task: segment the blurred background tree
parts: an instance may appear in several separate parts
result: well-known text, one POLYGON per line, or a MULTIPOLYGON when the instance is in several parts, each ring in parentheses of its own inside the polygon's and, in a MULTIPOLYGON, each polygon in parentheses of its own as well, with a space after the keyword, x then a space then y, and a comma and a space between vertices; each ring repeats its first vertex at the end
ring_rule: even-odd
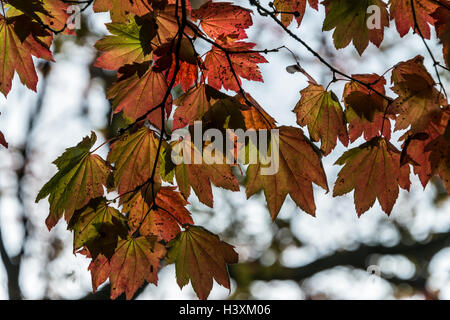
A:
MULTIPOLYGON (((352 194, 334 199, 322 190, 316 189, 317 218, 310 217, 294 205, 292 201, 287 201, 276 221, 272 223, 262 196, 246 200, 244 192, 236 194, 215 188, 215 209, 206 208, 194 198, 190 199, 194 220, 235 245, 240 256, 240 263, 231 267, 232 287, 231 292, 215 284, 210 299, 395 299, 399 298, 450 299, 450 203, 446 192, 439 180, 432 180, 424 191, 415 176, 411 193, 402 192, 390 218, 384 215, 378 204, 358 219, 354 210, 352 194), (368 270, 380 270, 379 276, 371 274, 368 270)), ((103 24, 109 20, 108 14, 94 14, 90 8, 83 13, 82 24, 75 37, 58 35, 54 47, 57 64, 38 61, 40 81, 37 94, 29 92, 15 79, 9 99, 0 98, 0 125, 10 145, 8 150, 0 149, 0 250, 2 265, 0 269, 0 299, 108 299, 109 285, 104 285, 95 295, 91 291, 87 258, 72 253, 71 235, 62 221, 49 233, 44 224, 48 203, 34 204, 37 191, 56 170, 51 162, 66 148, 75 144, 92 129, 103 135, 98 144, 112 136, 123 126, 120 116, 112 116, 110 103, 105 98, 105 90, 115 78, 115 74, 92 66, 97 55, 92 45, 107 32, 103 24)), ((349 73, 382 73, 399 61, 421 54, 427 57, 427 52, 420 39, 411 33, 402 39, 390 28, 380 49, 370 46, 361 58, 352 47, 337 51, 331 41, 331 34, 320 31, 324 13, 322 7, 319 13, 308 10, 301 28, 290 27, 335 66, 349 73)), ((295 63, 289 51, 268 56, 269 64, 261 66, 265 84, 244 82, 244 86, 280 124, 295 125, 295 116, 291 111, 299 98, 299 91, 307 86, 307 79, 300 75, 286 73, 285 67, 295 63)), ((254 25, 248 36, 263 49, 285 45, 293 51, 304 69, 322 83, 328 83, 333 75, 270 21, 254 12, 254 25)), ((141 299, 196 298, 190 286, 180 291, 176 284, 173 265, 161 270, 159 287, 148 285, 141 288, 135 298, 141 299)), ((339 146, 323 161, 330 183, 334 182, 339 168, 332 165, 345 149, 339 146)), ((434 35, 429 42, 434 54, 442 61, 442 52, 434 35)), ((446 88, 450 80, 448 72, 443 71, 441 75, 446 88)), ((338 83, 332 90, 342 90, 343 84, 338 83)), ((241 6, 248 7, 247 1, 236 1, 241 6)), ((433 64, 426 58, 427 67, 433 64)))

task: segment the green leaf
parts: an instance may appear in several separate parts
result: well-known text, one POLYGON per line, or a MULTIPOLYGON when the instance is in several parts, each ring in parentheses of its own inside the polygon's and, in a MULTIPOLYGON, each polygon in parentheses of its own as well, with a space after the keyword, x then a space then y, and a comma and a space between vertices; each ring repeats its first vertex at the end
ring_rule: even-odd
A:
POLYGON ((322 3, 326 8, 326 17, 323 26, 323 31, 329 31, 336 28, 333 34, 334 44, 337 49, 345 48, 352 41, 360 56, 365 51, 370 41, 379 47, 384 37, 384 27, 389 27, 389 17, 386 4, 380 0, 326 0, 322 3), (381 16, 380 19, 380 26, 372 29, 368 29, 368 22, 371 16, 367 11, 368 7, 373 5, 380 9, 381 16))
POLYGON ((297 114, 297 123, 302 126, 307 125, 311 139, 316 142, 321 140, 321 149, 326 156, 336 147, 338 137, 344 146, 348 146, 348 136, 342 108, 335 94, 331 91, 325 91, 324 86, 311 83, 309 86, 301 91, 301 99, 297 104, 293 112, 297 114))
MULTIPOLYGON (((104 197, 91 200, 87 206, 75 212, 69 223, 69 229, 73 230, 74 236, 74 252, 78 249, 87 244, 95 241, 104 236, 102 230, 104 230, 106 225, 108 225, 110 231, 115 235, 117 240, 119 235, 125 236, 127 233, 127 228, 124 216, 116 209, 107 205, 106 200, 104 197)), ((90 250, 91 255, 94 257, 92 250, 90 250)))
POLYGON ((98 67, 111 70, 116 70, 126 64, 141 63, 145 61, 151 60, 152 56, 150 55, 152 48, 149 41, 156 35, 156 23, 152 20, 147 19, 139 26, 135 19, 128 23, 110 23, 106 25, 108 30, 112 35, 104 37, 95 44, 95 48, 103 52, 94 65, 98 67))
POLYGON ((103 186, 106 186, 108 177, 110 173, 110 166, 100 157, 94 154, 90 154, 89 150, 94 144, 97 138, 93 131, 90 137, 86 137, 75 147, 68 148, 60 157, 53 162, 58 168, 58 172, 45 184, 38 194, 35 201, 37 202, 49 196, 50 209, 50 213, 46 221, 46 225, 50 229, 55 225, 64 214, 66 221, 70 221, 74 211, 83 207, 88 204, 89 200, 98 197, 103 196, 104 192, 103 186))

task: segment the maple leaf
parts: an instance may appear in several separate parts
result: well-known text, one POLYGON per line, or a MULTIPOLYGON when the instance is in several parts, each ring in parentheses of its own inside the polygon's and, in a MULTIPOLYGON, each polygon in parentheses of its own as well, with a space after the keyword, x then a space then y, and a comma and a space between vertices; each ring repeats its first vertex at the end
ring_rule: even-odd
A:
POLYGON ((350 108, 345 110, 345 114, 346 120, 349 124, 348 130, 350 142, 354 143, 353 142, 362 135, 366 141, 368 141, 377 136, 381 135, 390 141, 391 135, 391 124, 390 119, 395 119, 395 115, 387 113, 386 116, 383 112, 375 111, 373 116, 373 120, 370 121, 363 117, 358 116, 355 111, 350 108))
POLYGON ((321 149, 326 156, 333 150, 336 145, 338 137, 342 144, 348 146, 348 136, 343 112, 337 97, 333 92, 325 90, 323 86, 311 83, 310 82, 309 86, 301 91, 301 98, 292 112, 297 113, 297 123, 301 126, 307 125, 311 139, 316 142, 321 140, 321 149))
MULTIPOLYGON (((397 29, 401 37, 405 36, 411 28, 417 32, 415 26, 413 10, 411 4, 411 0, 389 0, 390 8, 390 19, 395 21, 397 29)), ((430 39, 430 29, 429 25, 434 25, 434 18, 430 15, 440 6, 434 0, 413 0, 414 9, 417 23, 422 34, 426 39, 430 39)))
POLYGON ((201 120, 203 116, 218 99, 223 99, 228 96, 206 84, 200 84, 193 87, 174 101, 174 104, 178 106, 176 109, 174 114, 173 129, 181 128, 193 124, 197 120, 201 120))
POLYGON ((190 40, 185 37, 182 38, 180 48, 176 47, 177 42, 172 42, 161 45, 155 51, 155 62, 153 69, 158 72, 164 72, 167 76, 167 82, 171 83, 177 64, 176 55, 175 53, 178 52, 178 61, 179 67, 174 84, 174 88, 178 83, 185 92, 197 81, 199 67, 202 63, 201 59, 199 59, 190 40))
MULTIPOLYGON (((126 234, 127 230, 125 219, 120 212, 116 209, 107 205, 105 198, 98 198, 91 200, 87 206, 75 212, 70 221, 68 227, 70 229, 74 231, 74 238, 73 242, 74 248, 74 252, 86 244, 90 248, 96 245, 91 243, 98 241, 100 237, 105 237, 104 230, 108 229, 114 244, 112 251, 116 247, 118 236, 126 234)), ((97 256, 91 248, 90 252, 93 257, 97 256)), ((105 255, 110 257, 111 256, 105 253, 105 255)))
POLYGON ((335 163, 335 164, 344 166, 339 173, 333 189, 333 197, 338 196, 348 193, 354 189, 354 200, 356 210, 359 216, 372 207, 377 198, 384 212, 389 215, 390 214, 398 196, 399 190, 399 186, 404 189, 409 190, 410 183, 409 176, 409 166, 400 167, 400 152, 388 141, 384 138, 376 137, 371 140, 357 147, 346 151, 335 163))
POLYGON ((95 44, 96 49, 104 52, 97 60, 95 64, 96 67, 112 70, 116 70, 127 64, 140 63, 151 60, 152 56, 150 55, 152 48, 149 41, 156 35, 156 24, 152 24, 150 20, 145 20, 149 22, 139 26, 135 19, 126 24, 122 23, 112 23, 106 24, 107 29, 112 35, 104 37, 95 44))
POLYGON ((124 211, 129 212, 129 217, 130 235, 139 229, 140 234, 146 236, 154 235, 159 240, 163 240, 167 242, 175 238, 180 231, 180 226, 194 223, 189 212, 185 207, 188 203, 180 193, 175 191, 175 187, 161 187, 155 198, 155 206, 144 198, 140 192, 130 195, 126 195, 121 201, 124 207, 124 211))
POLYGON ((355 47, 360 55, 364 52, 368 45, 369 41, 379 47, 384 37, 384 28, 389 26, 389 15, 387 10, 387 6, 382 0, 326 0, 321 3, 326 7, 326 17, 323 26, 323 31, 329 31, 336 28, 333 34, 334 44, 337 49, 344 48, 349 45, 352 40, 355 47), (380 10, 380 28, 368 29, 368 20, 371 16, 367 12, 367 8, 373 5, 377 6, 380 10))
POLYGON ((276 127, 276 122, 257 102, 250 94, 246 93, 245 92, 246 100, 240 92, 233 97, 242 105, 246 105, 248 108, 241 108, 240 111, 244 119, 245 127, 247 129, 253 129, 257 130, 261 129, 265 129, 269 130, 276 127), (247 104, 250 102, 250 105, 247 104))
POLYGON ((274 0, 273 4, 278 12, 282 12, 281 15, 281 21, 286 27, 290 25, 294 17, 297 22, 298 26, 300 26, 306 10, 306 3, 308 2, 313 9, 318 10, 318 0, 274 0))
MULTIPOLYGON (((157 152, 159 140, 155 135, 154 132, 146 127, 142 127, 136 131, 125 135, 119 140, 113 143, 107 158, 109 162, 114 163, 114 178, 115 186, 120 194, 134 190, 138 186, 142 185, 152 177, 153 165, 157 159, 157 152)), ((159 180, 159 160, 154 175, 155 182, 159 180)))
MULTIPOLYGON (((440 122, 438 124, 431 122, 428 127, 423 132, 415 133, 411 130, 404 134, 399 140, 404 142, 402 146, 402 154, 403 158, 401 163, 402 165, 409 163, 412 165, 414 172, 419 178, 423 187, 427 185, 430 179, 435 173, 439 165, 434 165, 433 168, 430 158, 431 150, 438 146, 444 146, 438 142, 443 139, 439 138, 444 135, 446 127, 450 118, 450 110, 447 106, 447 109, 443 109, 440 122)), ((440 161, 436 161, 436 157, 433 157, 434 164, 440 161)), ((445 148, 441 149, 444 153, 444 159, 445 157, 445 148)))
POLYGON ((248 166, 246 174, 246 193, 248 198, 263 189, 271 217, 275 219, 282 206, 287 195, 289 194, 296 204, 303 210, 311 215, 315 215, 315 207, 312 183, 313 182, 328 191, 328 187, 325 174, 318 152, 313 145, 304 135, 302 130, 298 128, 283 126, 279 128, 279 141, 272 141, 272 143, 278 143, 279 155, 275 154, 272 156, 277 158, 279 167, 277 173, 270 175, 261 175, 261 168, 264 167, 260 162, 248 166))
POLYGON ((103 186, 107 186, 107 180, 110 173, 110 167, 100 156, 90 153, 89 151, 96 141, 97 138, 94 132, 91 132, 91 137, 85 137, 77 146, 69 148, 57 159, 53 163, 58 167, 58 171, 42 188, 38 194, 35 201, 37 202, 49 196, 50 209, 50 213, 46 221, 46 225, 50 230, 64 214, 66 221, 70 221, 74 211, 83 207, 92 199, 103 196, 104 192, 103 186))
POLYGON ((410 125, 413 132, 420 132, 424 130, 428 127, 430 122, 439 123, 441 111, 441 105, 446 105, 446 100, 442 94, 434 87, 435 83, 433 79, 424 66, 423 63, 424 58, 421 56, 417 56, 409 61, 398 63, 392 72, 391 80, 394 85, 392 89, 398 96, 394 101, 390 109, 390 112, 399 114, 395 126, 395 130, 407 129, 410 125))
POLYGON ((215 39, 221 36, 236 35, 238 39, 248 38, 245 29, 249 27, 253 24, 251 16, 251 10, 240 7, 227 2, 222 2, 216 3, 209 0, 198 9, 192 10, 191 17, 193 21, 200 20, 200 25, 205 33, 211 38, 215 39))
MULTIPOLYGON (((124 74, 109 89, 107 93, 107 98, 112 100, 112 104, 115 109, 115 113, 122 111, 125 117, 135 120, 144 115, 151 110, 157 108, 146 117, 150 122, 158 128, 161 128, 161 114, 162 110, 158 107, 163 101, 168 88, 166 79, 162 73, 153 71, 152 67, 146 62, 142 64, 127 65, 119 69, 119 73, 124 74)), ((165 107, 165 117, 171 114, 172 98, 169 94, 165 107)))
MULTIPOLYGON (((15 10, 8 10, 7 16, 18 15, 19 13, 23 13, 41 23, 57 31, 60 31, 64 29, 69 20, 69 7, 71 4, 58 0, 6 0, 15 10)), ((66 28, 62 33, 69 34, 75 34, 73 31, 66 28)))
POLYGON ((137 238, 129 238, 119 240, 116 250, 110 261, 110 265, 111 299, 115 299, 124 292, 129 301, 141 285, 146 281, 156 285, 158 280, 157 272, 160 267, 160 260, 165 256, 166 251, 163 245, 159 243, 152 237, 141 236, 137 238))
MULTIPOLYGON (((239 86, 233 74, 228 60, 225 53, 214 45, 211 50, 206 55, 205 60, 205 64, 207 71, 208 84, 213 87, 219 90, 223 87, 227 90, 239 91, 239 86)), ((248 53, 230 53, 231 64, 238 78, 240 85, 242 77, 248 80, 263 82, 263 79, 257 64, 262 63, 267 63, 267 60, 257 52, 250 52, 248 53)), ((222 47, 231 51, 248 51, 254 48, 256 44, 239 41, 233 41, 228 39, 223 42, 219 41, 219 43, 222 47)))
MULTIPOLYGON (((435 25, 436 32, 443 46, 443 53, 446 64, 449 69, 450 67, 450 10, 446 8, 441 6, 431 16, 436 20, 435 25)), ((450 8, 450 1, 441 0, 450 8)))
POLYGON ((151 9, 148 4, 145 0, 134 1, 124 0, 95 0, 93 7, 95 12, 105 12, 110 11, 111 21, 116 22, 125 23, 131 21, 135 15, 139 16, 143 16, 149 13, 151 9))
MULTIPOLYGON (((176 143, 171 147, 177 151, 179 155, 184 161, 177 165, 175 169, 175 177, 180 191, 186 199, 190 196, 191 186, 200 201, 210 207, 213 207, 213 197, 211 183, 215 186, 234 191, 239 191, 239 184, 229 165, 225 164, 225 160, 220 163, 215 162, 214 159, 209 159, 192 143, 186 139, 176 143)), ((217 155, 217 159, 224 156, 217 155)))
MULTIPOLYGON (((229 128, 235 130, 240 129, 244 130, 246 129, 243 115, 241 111, 249 108, 244 105, 240 104, 240 102, 232 97, 227 96, 225 98, 217 100, 206 113, 202 116, 202 128, 205 132, 209 129, 216 129, 221 131, 225 135, 229 128)), ((191 133, 192 136, 195 133, 191 133)))
POLYGON ((375 113, 378 111, 384 112, 387 106, 387 102, 380 94, 385 95, 385 87, 386 81, 384 77, 376 74, 363 74, 361 75, 352 75, 352 78, 371 85, 371 89, 355 81, 347 82, 344 89, 343 98, 345 103, 346 109, 350 109, 360 117, 372 121, 375 113))
POLYGON ((24 15, 8 18, 0 15, 0 90, 6 97, 11 89, 11 83, 16 70, 22 83, 35 92, 38 79, 33 62, 32 56, 48 60, 53 61, 52 53, 48 50, 52 41, 52 36, 39 24, 30 20, 24 15))
POLYGON ((230 290, 230 281, 227 269, 227 264, 233 264, 238 262, 238 254, 235 252, 234 247, 220 240, 218 236, 201 227, 195 226, 189 226, 173 240, 168 245, 167 264, 175 263, 176 276, 178 284, 181 288, 191 282, 193 288, 197 295, 201 299, 206 299, 211 291, 213 284, 213 278, 219 284, 230 290))
POLYGON ((96 258, 92 260, 88 267, 88 269, 91 273, 93 292, 96 293, 98 287, 107 280, 110 274, 111 269, 109 261, 103 254, 99 254, 96 258))

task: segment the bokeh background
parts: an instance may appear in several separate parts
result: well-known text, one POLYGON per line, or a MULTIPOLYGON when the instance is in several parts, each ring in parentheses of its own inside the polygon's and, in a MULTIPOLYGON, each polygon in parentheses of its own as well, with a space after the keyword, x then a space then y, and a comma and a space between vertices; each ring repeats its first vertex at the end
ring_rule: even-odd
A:
MULTIPOLYGON (((309 216, 287 199, 276 221, 271 221, 262 193, 247 200, 243 187, 239 194, 215 188, 214 209, 201 205, 193 195, 189 200, 195 222, 218 234, 237 248, 241 263, 230 267, 232 282, 231 291, 215 284, 210 299, 450 299, 450 201, 440 181, 433 178, 424 191, 416 175, 411 177, 413 183, 410 194, 402 190, 390 218, 386 216, 377 203, 359 219, 355 213, 352 194, 336 198, 319 188, 315 188, 316 218, 309 216), (380 276, 372 275, 368 270, 380 270, 380 276)), ((111 108, 104 91, 115 78, 115 74, 92 67, 97 55, 92 45, 108 32, 103 24, 109 21, 109 14, 94 14, 90 8, 83 13, 77 37, 58 35, 54 45, 56 63, 36 62, 39 72, 38 92, 34 93, 22 86, 16 75, 8 100, 0 96, 0 127, 10 145, 9 150, 0 147, 0 299, 107 299, 109 292, 108 284, 103 285, 97 294, 92 294, 87 258, 72 253, 72 236, 63 220, 49 233, 44 223, 48 210, 48 201, 34 202, 37 192, 57 170, 51 162, 68 147, 73 146, 93 130, 100 136, 97 145, 115 133, 116 128, 110 126, 111 108)), ((319 13, 308 7, 302 26, 290 25, 292 30, 335 66, 349 74, 360 73, 383 73, 397 63, 423 54, 428 70, 432 70, 432 63, 420 38, 411 33, 400 39, 392 21, 379 50, 371 44, 361 58, 352 45, 339 51, 333 47, 331 32, 321 32, 325 9, 321 5, 319 13)), ((300 97, 299 91, 307 86, 307 80, 301 73, 291 74, 284 68, 297 62, 286 49, 266 56, 270 63, 260 65, 265 83, 243 82, 243 87, 282 125, 295 125, 295 114, 291 112, 300 97)), ((288 35, 270 19, 253 13, 254 24, 248 32, 250 41, 258 43, 258 49, 269 49, 284 45, 294 52, 302 67, 319 82, 326 85, 332 78, 332 73, 288 35)), ((147 285, 139 290, 136 299, 196 299, 190 284, 181 291, 176 283, 173 265, 162 268, 159 274, 159 286, 147 285)), ((340 145, 323 161, 329 184, 333 185, 340 167, 332 164, 346 150, 340 145)), ((433 30, 432 39, 428 42, 435 57, 442 62, 442 50, 433 30)), ((441 76, 445 87, 450 89, 450 73, 443 70, 441 76)), ((341 96, 344 82, 331 85, 334 92, 341 96)), ((200 39, 197 44, 205 53, 210 47, 200 39)), ((247 1, 234 1, 239 5, 250 8, 247 1)), ((98 151, 104 157, 108 150, 104 147, 98 151)), ((402 132, 393 134, 394 145, 399 136, 402 132)), ((352 145, 363 143, 361 138, 352 145)))

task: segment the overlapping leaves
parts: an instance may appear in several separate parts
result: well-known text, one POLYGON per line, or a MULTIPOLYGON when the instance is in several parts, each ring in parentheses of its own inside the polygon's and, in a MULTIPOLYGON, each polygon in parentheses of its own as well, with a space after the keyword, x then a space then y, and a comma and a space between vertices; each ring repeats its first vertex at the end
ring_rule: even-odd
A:
MULTIPOLYGON (((115 113, 122 113, 127 124, 111 140, 107 161, 90 151, 97 140, 94 132, 74 147, 68 149, 54 162, 59 171, 43 186, 35 201, 48 197, 51 210, 46 222, 50 229, 64 216, 74 234, 74 250, 92 259, 90 266, 94 291, 109 278, 112 299, 124 294, 129 300, 144 282, 157 284, 157 274, 162 265, 175 262, 177 281, 181 288, 190 282, 200 299, 207 299, 214 280, 230 289, 227 266, 239 260, 234 248, 200 226, 196 226, 189 211, 188 198, 195 195, 205 205, 214 207, 213 185, 232 191, 240 191, 239 181, 245 180, 247 198, 263 190, 270 216, 275 220, 288 194, 304 212, 315 215, 314 184, 328 192, 328 184, 320 156, 335 152, 338 138, 345 147, 361 137, 367 141, 344 152, 335 164, 343 166, 333 187, 333 197, 353 192, 356 211, 359 216, 371 208, 377 200, 387 215, 391 213, 401 188, 408 190, 410 186, 410 165, 425 187, 432 176, 438 176, 449 191, 449 109, 446 95, 426 69, 421 56, 394 65, 391 75, 393 98, 387 96, 385 74, 355 74, 348 77, 341 100, 330 89, 310 80, 294 110, 299 125, 308 128, 309 138, 299 128, 276 125, 276 121, 244 90, 242 79, 263 82, 259 64, 268 62, 264 54, 282 49, 260 50, 256 44, 248 41, 248 28, 253 25, 251 10, 226 2, 207 1, 194 10, 188 1, 158 0, 131 1, 119 0, 94 0, 94 12, 109 12, 112 22, 106 25, 109 33, 94 45, 100 52, 95 67, 116 71, 117 79, 106 91, 115 113), (269 130, 266 146, 246 141, 234 141, 234 150, 214 150, 212 140, 198 142, 173 134, 177 128, 192 133, 197 121, 202 121, 201 138, 208 128, 225 136, 224 141, 238 137, 232 130, 269 130), (240 160, 235 150, 257 151, 256 162, 231 163, 224 160, 240 160), (391 122, 395 130, 407 130, 401 138, 402 150, 397 149, 391 140, 391 122), (210 46, 203 55, 198 53, 200 40, 210 46), (222 89, 235 91, 235 96, 222 93, 222 89), (320 150, 314 143, 320 141, 320 150)), ((335 48, 344 48, 352 42, 361 56, 371 42, 379 48, 390 19, 394 20, 401 38, 411 29, 428 40, 433 26, 443 46, 444 60, 449 64, 449 22, 448 0, 442 0, 443 5, 431 0, 350 0, 326 0, 321 2, 326 12, 323 30, 332 31, 335 48), (372 16, 369 9, 378 8, 379 16, 372 16)), ((70 4, 55 0, 37 1, 7 0, 6 17, 0 15, 0 91, 7 96, 15 72, 27 87, 36 90, 37 78, 32 57, 51 60, 52 31, 64 30, 68 16, 65 10, 70 4)), ((274 11, 269 16, 286 28, 295 20, 300 27, 308 5, 315 10, 320 9, 318 0, 277 0, 269 5, 274 11)), ((8 146, 0 131, 0 145, 8 146)), ((335 70, 330 86, 337 81, 335 70)))

